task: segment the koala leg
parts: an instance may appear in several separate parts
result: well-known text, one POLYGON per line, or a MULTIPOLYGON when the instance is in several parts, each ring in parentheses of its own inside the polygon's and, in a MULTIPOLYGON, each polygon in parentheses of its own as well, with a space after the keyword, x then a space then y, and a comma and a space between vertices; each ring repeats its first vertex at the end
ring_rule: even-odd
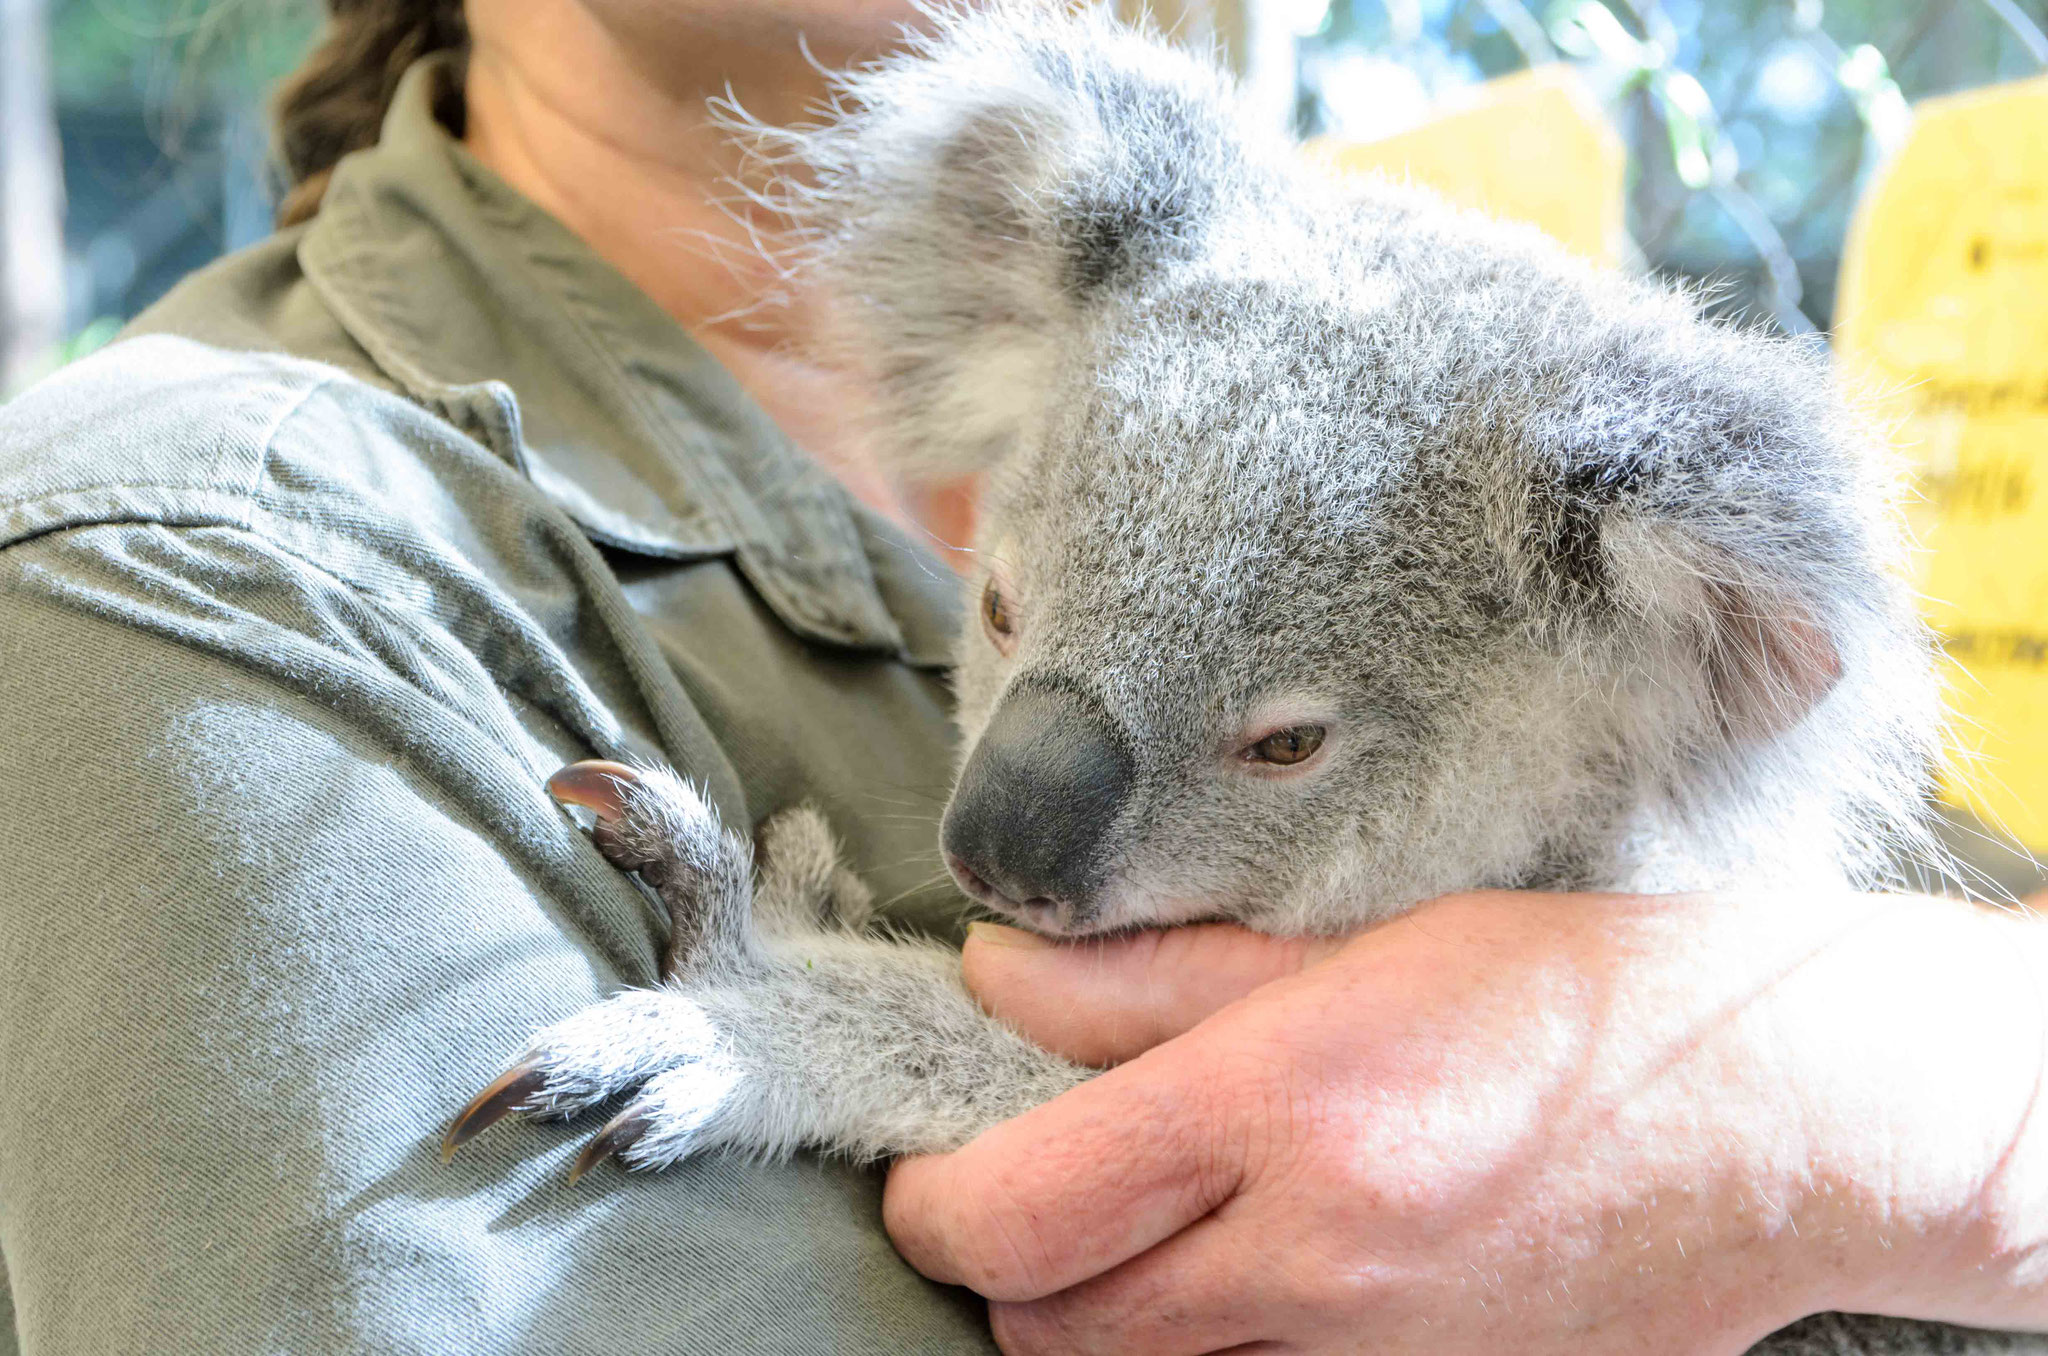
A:
POLYGON ((755 864, 760 878, 754 896, 754 920, 766 934, 798 934, 836 925, 842 930, 858 933, 871 921, 874 912, 872 891, 841 860, 838 844, 822 815, 805 805, 775 816, 761 828, 755 864))
POLYGON ((447 1133, 445 1155, 508 1115, 568 1116, 628 1092, 634 1099, 589 1141, 575 1173, 614 1155, 630 1167, 657 1167, 714 1147, 775 1156, 806 1146, 861 1159, 948 1149, 1084 1080, 1091 1072, 1048 1054, 984 1014, 959 982, 957 954, 936 944, 860 934, 870 908, 868 892, 842 865, 824 820, 808 809, 779 816, 763 830, 759 886, 751 886, 752 853, 673 772, 579 763, 549 783, 559 797, 598 811, 597 844, 616 865, 641 872, 669 907, 675 927, 665 982, 658 988, 622 992, 536 1034, 510 1069, 470 1103, 447 1133))

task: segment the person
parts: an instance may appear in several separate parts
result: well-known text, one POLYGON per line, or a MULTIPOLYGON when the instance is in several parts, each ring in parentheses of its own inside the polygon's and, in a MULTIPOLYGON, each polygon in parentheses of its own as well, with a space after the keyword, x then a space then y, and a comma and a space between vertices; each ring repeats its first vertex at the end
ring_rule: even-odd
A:
POLYGON ((735 315, 770 279, 723 202, 734 161, 706 108, 726 87, 764 116, 795 116, 822 88, 797 36, 821 62, 855 61, 893 38, 910 5, 872 1, 336 0, 328 35, 281 94, 279 140, 295 182, 275 236, 188 279, 110 345, 0 409, 0 842, 0 1222, 12 1332, 22 1352, 867 1352, 990 1349, 980 1304, 905 1267, 879 1228, 880 1176, 838 1164, 717 1162, 645 1179, 565 1182, 583 1127, 521 1127, 441 1164, 436 1144, 451 1115, 537 1027, 657 974, 664 924, 543 791, 548 774, 579 757, 661 758, 686 771, 737 826, 803 801, 820 806, 898 924, 958 937, 960 902, 940 881, 935 825, 951 773, 945 663, 956 621, 953 575, 914 534, 846 489, 866 485, 847 394, 780 344, 803 307, 735 315))
POLYGON ((980 1292, 1009 1351, 1203 1351, 1268 1342, 1306 1350, 1720 1351, 1819 1307, 2010 1325, 2042 1324, 2043 1131, 2027 1116, 2046 1032, 2033 925, 1937 901, 1463 895, 1346 942, 1283 942, 1213 927, 1072 948, 978 928, 964 961, 986 1002, 1054 1047, 1118 1068, 955 1154, 872 1174, 829 1163, 704 1160, 669 1173, 563 1182, 576 1128, 500 1130, 443 1166, 434 1149, 447 1120, 532 1029, 657 972, 655 913, 541 791, 547 774, 577 757, 660 757, 686 771, 735 825, 804 800, 820 806, 899 925, 959 937, 961 902, 939 884, 935 825, 950 771, 944 674, 955 590, 907 519, 958 532, 960 495, 904 503, 861 445, 858 389, 790 355, 812 316, 758 249, 774 218, 730 216, 733 154, 704 111, 724 91, 771 121, 796 116, 820 93, 816 69, 879 51, 914 14, 905 0, 334 0, 331 32, 282 97, 280 141, 295 180, 277 236, 190 279, 110 347, 0 410, 0 786, 7 790, 8 889, 0 892, 0 1306, 21 1352, 192 1350, 879 1352, 987 1350, 980 1292))

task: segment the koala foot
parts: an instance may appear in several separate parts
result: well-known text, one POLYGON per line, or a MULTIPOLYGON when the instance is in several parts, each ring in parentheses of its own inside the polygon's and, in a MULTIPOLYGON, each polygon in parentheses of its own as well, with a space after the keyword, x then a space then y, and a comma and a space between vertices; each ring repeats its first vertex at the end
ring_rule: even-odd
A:
MULTIPOLYGON (((443 1139, 443 1159, 507 1116, 567 1117, 645 1084, 644 1096, 597 1132, 571 1176, 614 1154, 636 1165, 673 1161, 722 1104, 736 1079, 728 1061, 721 1058, 718 1034, 702 1005, 674 986, 623 992, 537 1034, 514 1064, 464 1108, 443 1139)), ((759 964, 752 918, 754 852, 744 840, 723 830, 714 811, 673 772, 591 760, 566 767, 548 781, 556 799, 596 812, 593 842, 614 866, 639 873, 663 901, 672 922, 664 975, 734 978, 759 964)), ((777 884, 831 884, 837 856, 820 868, 814 838, 825 829, 815 814, 805 812, 805 821, 774 832, 782 861, 777 884)))
POLYGON ((617 1156, 630 1166, 661 1166, 689 1155, 699 1134, 728 1106, 741 1075, 724 1049, 717 1023, 698 1000, 672 988, 624 991, 536 1034, 511 1068, 467 1105, 448 1131, 442 1145, 444 1161, 474 1137, 506 1117, 567 1118, 635 1089, 641 1094, 594 1135, 571 1171, 572 1181, 606 1157, 617 1156))
POLYGON ((664 975, 748 957, 756 929, 777 934, 833 925, 858 930, 872 917, 872 893, 844 864, 829 825, 815 809, 804 805, 775 815, 761 827, 757 849, 721 827, 715 812, 674 772, 662 768, 634 769, 615 762, 592 760, 571 765, 552 776, 547 787, 557 800, 593 810, 598 816, 592 841, 616 868, 636 872, 658 892, 673 928, 664 975), (748 882, 758 868, 758 885, 748 882))
POLYGON ((826 821, 808 808, 777 815, 762 830, 758 867, 750 844, 720 827, 715 814, 674 772, 583 762, 557 773, 548 786, 559 799, 597 812, 594 843, 619 868, 637 871, 655 889, 672 916, 673 933, 661 987, 621 992, 536 1034, 511 1067, 465 1106, 443 1138, 443 1158, 508 1116, 568 1117, 630 1092, 635 1098, 588 1141, 571 1178, 612 1156, 631 1168, 660 1167, 715 1146, 774 1156, 808 1145, 860 1158, 942 1150, 1081 1081, 1087 1073, 1032 1046, 982 1013, 959 982, 956 953, 932 944, 860 935, 872 907, 869 892, 843 865, 826 821))

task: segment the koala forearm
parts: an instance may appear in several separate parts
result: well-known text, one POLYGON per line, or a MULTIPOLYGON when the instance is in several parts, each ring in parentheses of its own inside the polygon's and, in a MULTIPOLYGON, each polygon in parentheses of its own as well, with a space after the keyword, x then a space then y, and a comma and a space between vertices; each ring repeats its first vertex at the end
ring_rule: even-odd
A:
POLYGON ((1035 1047, 981 1011, 960 984, 956 954, 936 946, 818 928, 762 937, 747 955, 681 972, 656 989, 626 990, 535 1035, 507 1075, 476 1099, 450 1132, 449 1153, 510 1111, 570 1116, 631 1091, 634 1100, 594 1137, 576 1172, 614 1154, 633 1167, 661 1167, 714 1148, 776 1157, 807 1148, 863 1160, 957 1149, 987 1128, 1055 1097, 1088 1078, 1090 1071, 1035 1047))
POLYGON ((767 942, 771 963, 752 979, 716 991, 717 1023, 730 1033, 734 1051, 769 1116, 733 1141, 745 1147, 777 1151, 812 1146, 862 1159, 953 1150, 999 1121, 1015 1116, 1084 1081, 1093 1072, 1043 1051, 985 1014, 960 984, 958 954, 938 946, 820 931, 767 942))

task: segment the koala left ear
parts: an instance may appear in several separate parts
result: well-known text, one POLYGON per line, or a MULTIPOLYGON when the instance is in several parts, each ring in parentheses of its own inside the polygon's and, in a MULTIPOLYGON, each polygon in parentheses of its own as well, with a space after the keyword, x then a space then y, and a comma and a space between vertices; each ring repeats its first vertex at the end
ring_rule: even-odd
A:
POLYGON ((1097 308, 1150 286, 1162 271, 1196 257, 1227 216, 1262 210, 1292 153, 1251 133, 1220 70, 1124 30, 1103 12, 1004 0, 993 4, 931 4, 923 9, 932 31, 903 52, 840 78, 838 113, 820 128, 768 131, 799 166, 787 194, 805 248, 796 262, 831 301, 824 343, 830 358, 865 374, 878 395, 888 430, 876 451, 907 475, 949 477, 988 468, 1031 439, 1047 416, 1055 380, 1097 308))
POLYGON ((1613 608, 1649 623, 1652 633, 1692 654, 1717 722, 1726 737, 1744 742, 1770 739, 1794 727, 1831 691, 1843 675, 1843 661, 1821 600, 1838 588, 1864 592, 1853 542, 1831 532, 1824 503, 1795 508, 1763 467, 1736 467, 1733 476, 1655 467, 1643 457, 1624 457, 1569 474, 1547 499, 1552 511, 1541 516, 1544 561, 1556 602, 1570 613, 1613 608))

